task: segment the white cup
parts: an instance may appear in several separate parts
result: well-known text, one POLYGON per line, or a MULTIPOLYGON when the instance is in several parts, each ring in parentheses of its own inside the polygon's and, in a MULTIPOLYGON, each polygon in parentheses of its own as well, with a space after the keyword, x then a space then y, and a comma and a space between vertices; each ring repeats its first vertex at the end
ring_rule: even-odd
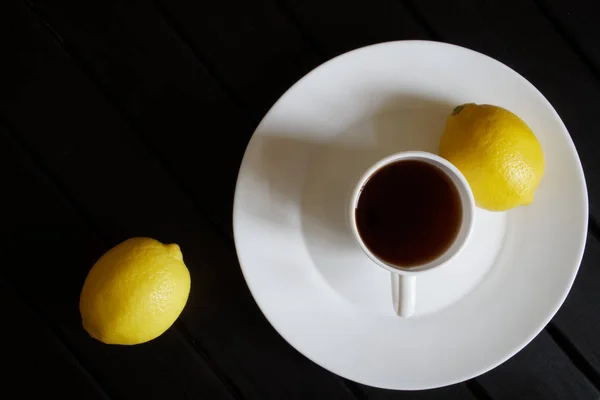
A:
POLYGON ((391 272, 392 294, 393 304, 396 314, 400 317, 409 317, 414 314, 416 303, 417 277, 434 269, 442 267, 459 254, 465 247, 473 230, 475 209, 473 194, 468 183, 460 171, 448 161, 432 153, 417 151, 409 151, 394 154, 381 160, 368 169, 359 180, 352 193, 349 208, 349 214, 350 228, 363 251, 375 264, 391 272), (356 220, 356 209, 360 196, 365 185, 374 174, 387 165, 403 160, 416 160, 428 163, 436 167, 448 177, 458 190, 462 211, 462 219, 460 227, 453 242, 446 251, 433 260, 421 265, 405 267, 388 263, 373 254, 364 242, 359 233, 356 220))

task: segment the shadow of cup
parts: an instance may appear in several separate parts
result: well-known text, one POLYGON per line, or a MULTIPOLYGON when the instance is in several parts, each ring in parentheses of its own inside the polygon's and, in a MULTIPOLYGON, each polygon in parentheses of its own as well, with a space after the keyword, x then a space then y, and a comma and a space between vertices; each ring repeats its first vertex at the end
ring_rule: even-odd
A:
POLYGON ((259 169, 255 171, 258 187, 270 192, 268 197, 277 207, 268 207, 261 203, 263 196, 258 194, 254 205, 252 199, 248 198, 246 203, 253 208, 254 216, 273 226, 296 226, 289 218, 298 218, 296 210, 300 208, 301 237, 316 268, 334 290, 346 298, 352 298, 355 285, 346 285, 349 281, 359 279, 361 268, 364 277, 364 255, 352 236, 347 223, 347 205, 352 189, 365 170, 377 161, 391 154, 402 151, 417 150, 437 153, 446 118, 456 105, 448 102, 416 96, 405 95, 392 97, 369 115, 360 117, 342 129, 323 133, 309 131, 293 132, 286 126, 280 131, 257 137, 260 157, 259 169))
MULTIPOLYGON (((316 155, 312 158, 303 191, 301 207, 303 236, 310 255, 316 267, 331 287, 348 300, 355 296, 355 285, 347 283, 361 276, 358 270, 364 262, 371 263, 362 253, 348 226, 347 209, 351 192, 359 178, 371 165, 389 155, 403 151, 418 150, 437 154, 440 138, 443 132, 445 121, 455 105, 443 102, 431 101, 424 99, 401 98, 388 103, 369 118, 359 122, 333 137, 325 144, 321 144, 316 155), (354 259, 360 259, 363 263, 356 263, 354 259), (340 259, 332 259, 337 255, 340 259)), ((378 270, 374 264, 372 270, 378 270)))

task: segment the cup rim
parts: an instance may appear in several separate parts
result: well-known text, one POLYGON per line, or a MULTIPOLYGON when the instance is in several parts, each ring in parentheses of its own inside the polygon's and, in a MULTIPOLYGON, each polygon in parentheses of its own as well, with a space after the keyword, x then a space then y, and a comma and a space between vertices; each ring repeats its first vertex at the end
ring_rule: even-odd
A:
POLYGON ((361 249, 369 258, 379 266, 394 273, 402 275, 418 275, 438 268, 446 264, 457 256, 465 248, 474 228, 475 212, 475 203, 471 188, 463 174, 449 161, 433 153, 422 151, 403 151, 388 156, 376 162, 364 172, 353 189, 349 205, 349 214, 350 228, 361 249), (444 252, 434 259, 424 264, 410 267, 403 267, 388 263, 375 255, 366 245, 361 237, 357 227, 355 210, 362 191, 369 179, 378 171, 388 165, 401 160, 422 160, 437 167, 448 176, 456 187, 461 198, 462 214, 461 225, 455 239, 444 252))

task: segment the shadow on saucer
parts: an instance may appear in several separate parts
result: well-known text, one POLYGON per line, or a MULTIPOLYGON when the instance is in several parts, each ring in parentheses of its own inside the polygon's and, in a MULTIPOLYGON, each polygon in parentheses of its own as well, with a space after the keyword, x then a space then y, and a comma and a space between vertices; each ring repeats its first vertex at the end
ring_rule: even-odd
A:
POLYGON ((384 157, 401 151, 418 150, 437 153, 439 140, 444 128, 445 120, 455 105, 447 102, 413 96, 399 96, 387 102, 368 118, 364 118, 334 135, 304 130, 296 134, 286 127, 286 134, 278 137, 276 133, 261 137, 261 168, 258 172, 262 180, 266 178, 271 196, 279 207, 256 207, 264 214, 259 216, 270 223, 285 223, 290 218, 298 218, 285 210, 301 208, 302 236, 310 255, 319 271, 334 288, 349 274, 342 260, 344 253, 354 254, 358 247, 347 225, 348 205, 350 194, 357 181, 367 168, 384 157), (335 255, 340 255, 340 261, 336 262, 335 255), (298 180, 304 181, 304 185, 298 184, 298 180))

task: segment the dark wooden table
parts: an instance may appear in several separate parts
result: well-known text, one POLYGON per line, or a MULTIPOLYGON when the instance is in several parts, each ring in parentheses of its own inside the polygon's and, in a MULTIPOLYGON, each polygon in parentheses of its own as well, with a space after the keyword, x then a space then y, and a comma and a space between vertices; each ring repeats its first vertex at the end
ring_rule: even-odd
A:
POLYGON ((600 115, 600 8, 595 0, 445 0, 266 0, 262 1, 108 0, 4 0, 0 2, 0 176, 1 188, 0 253, 1 355, 0 398, 155 399, 503 399, 600 399, 600 115), (258 122, 282 93, 312 68, 343 52, 376 42, 417 38, 450 42, 482 52, 509 65, 539 88, 561 114, 577 146, 586 173, 591 213, 586 253, 574 287, 558 314, 540 335, 515 357, 483 376, 447 388, 421 392, 396 392, 365 387, 334 375, 301 356, 272 329, 255 304, 240 273, 231 233, 232 196, 237 172, 245 148, 258 122), (192 295, 178 322, 160 338, 146 344, 129 347, 104 345, 90 338, 82 328, 78 308, 79 293, 87 271, 104 251, 126 238, 143 235, 180 244, 192 277, 192 295))

